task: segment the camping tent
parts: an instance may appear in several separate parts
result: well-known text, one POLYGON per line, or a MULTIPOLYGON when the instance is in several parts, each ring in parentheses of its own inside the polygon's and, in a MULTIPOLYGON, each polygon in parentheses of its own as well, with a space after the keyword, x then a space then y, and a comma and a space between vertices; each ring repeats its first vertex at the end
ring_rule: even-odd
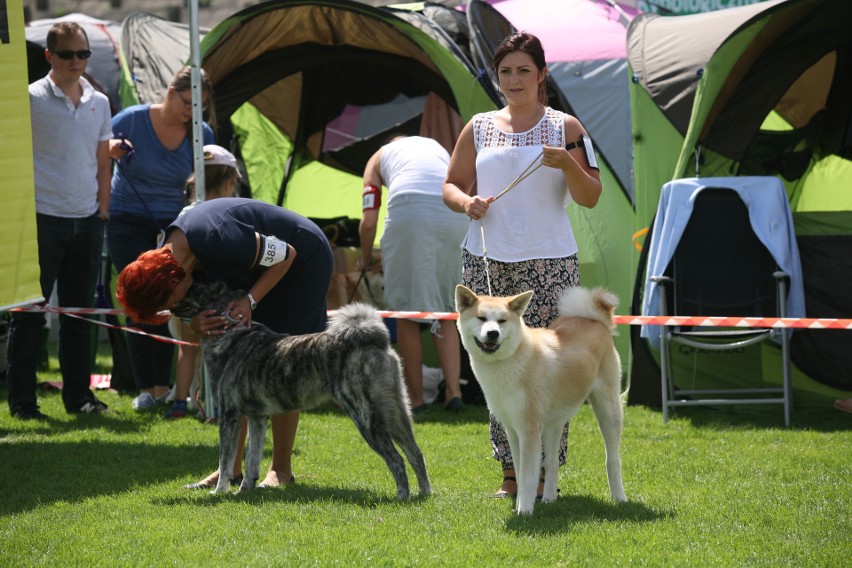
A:
POLYGON ((118 22, 93 18, 83 14, 73 13, 58 18, 35 20, 30 22, 25 29, 27 41, 27 53, 29 72, 28 81, 32 82, 44 76, 50 68, 44 56, 48 31, 53 24, 64 21, 76 22, 85 30, 92 53, 85 76, 95 88, 109 97, 111 109, 114 114, 122 108, 119 90, 121 67, 121 26, 118 22))
POLYGON ((368 156, 381 145, 388 130, 399 129, 429 134, 436 125, 452 123, 452 114, 464 121, 477 111, 495 108, 495 101, 452 41, 436 26, 425 23, 418 26, 388 11, 345 0, 307 2, 283 0, 258 4, 238 12, 212 29, 202 41, 203 66, 216 87, 219 124, 226 124, 230 118, 241 144, 254 197, 282 204, 311 218, 360 217, 359 179, 368 156), (374 120, 362 121, 358 116, 373 109, 374 120), (257 110, 246 127, 246 107, 257 110), (420 106, 412 111, 390 113, 410 105, 420 106), (366 125, 372 126, 371 132, 357 130, 366 125), (337 131, 335 137, 329 136, 330 125, 337 131), (344 138, 348 144, 329 143, 344 138))
MULTIPOLYGON (((135 104, 156 103, 160 101, 164 92, 175 73, 188 63, 190 52, 189 29, 187 25, 171 21, 146 12, 137 12, 126 17, 121 24, 121 50, 123 54, 121 97, 125 107, 135 104)), ((199 29, 202 37, 209 30, 199 29)))
MULTIPOLYGON (((550 97, 550 104, 578 117, 595 142, 604 190, 598 205, 592 210, 573 205, 568 208, 578 242, 582 284, 587 286, 602 285, 612 290, 621 300, 621 313, 625 313, 629 306, 637 254, 632 242, 633 197, 632 164, 626 38, 628 20, 637 14, 629 8, 620 9, 592 0, 473 0, 466 6, 477 67, 488 69, 495 49, 505 36, 515 30, 529 31, 539 37, 545 50, 552 87, 559 94, 550 97)), ((623 332, 615 340, 625 364, 629 359, 629 334, 623 332)))
MULTIPOLYGON (((852 80, 852 13, 846 0, 773 0, 759 4, 676 18, 644 14, 633 20, 628 31, 628 58, 632 79, 630 93, 633 128, 637 227, 651 224, 663 183, 676 178, 699 176, 776 175, 784 181, 792 208, 798 244, 803 265, 807 316, 852 318, 852 289, 846 284, 852 276, 852 80)), ((825 397, 848 396, 852 386, 852 338, 847 331, 798 331, 793 334, 794 386, 798 404, 826 404, 825 397)), ((696 369, 696 384, 744 383, 757 374, 769 382, 780 364, 777 350, 765 347, 740 354, 731 366, 723 369, 717 358, 696 355, 680 363, 696 369)), ((631 401, 653 403, 659 400, 659 373, 653 369, 653 355, 634 332, 631 401)))

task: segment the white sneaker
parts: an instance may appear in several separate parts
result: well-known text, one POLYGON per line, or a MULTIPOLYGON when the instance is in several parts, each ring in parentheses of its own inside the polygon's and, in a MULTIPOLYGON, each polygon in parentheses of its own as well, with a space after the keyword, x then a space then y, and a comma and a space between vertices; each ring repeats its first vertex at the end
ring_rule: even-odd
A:
POLYGON ((141 411, 150 409, 156 407, 158 403, 152 394, 144 392, 133 399, 132 403, 132 407, 134 410, 141 411))

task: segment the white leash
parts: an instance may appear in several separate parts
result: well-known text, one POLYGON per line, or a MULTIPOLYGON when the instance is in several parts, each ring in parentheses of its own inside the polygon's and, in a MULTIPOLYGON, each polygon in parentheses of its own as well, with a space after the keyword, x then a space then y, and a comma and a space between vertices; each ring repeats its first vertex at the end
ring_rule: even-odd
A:
POLYGON ((543 149, 521 173, 518 177, 509 184, 505 189, 495 196, 494 201, 495 201, 501 197, 510 190, 512 189, 542 166, 540 159, 543 157, 543 149))
MULTIPOLYGON (((540 159, 543 157, 543 149, 522 172, 507 187, 494 197, 493 203, 507 192, 512 189, 542 166, 540 159)), ((483 251, 483 259, 485 266, 485 270, 488 289, 488 294, 492 296, 492 291, 490 277, 490 272, 485 241, 484 226, 480 218, 480 228, 483 251)))
POLYGON ((484 227, 481 219, 480 222, 480 228, 483 250, 483 259, 485 267, 486 278, 489 296, 493 295, 492 292, 490 277, 490 272, 487 255, 487 251, 485 242, 485 238, 484 227))
MULTIPOLYGON (((518 177, 509 184, 506 188, 496 195, 492 203, 501 197, 510 190, 517 186, 522 181, 528 177, 539 168, 543 165, 540 160, 543 156, 543 149, 521 173, 518 177)), ((484 226, 480 218, 480 228, 483 251, 483 259, 485 266, 486 279, 488 288, 488 294, 492 296, 492 291, 490 277, 490 271, 487 254, 487 250, 485 240, 484 226)))

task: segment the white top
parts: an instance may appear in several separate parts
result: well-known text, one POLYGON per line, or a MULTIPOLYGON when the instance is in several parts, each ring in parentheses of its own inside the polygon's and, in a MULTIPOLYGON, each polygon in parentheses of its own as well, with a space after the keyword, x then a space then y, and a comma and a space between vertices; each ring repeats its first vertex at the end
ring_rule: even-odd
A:
POLYGON ((417 136, 412 136, 396 140, 382 147, 380 169, 382 179, 388 187, 388 205, 399 195, 431 195, 442 197, 442 188, 450 158, 448 152, 434 139, 417 136))
POLYGON ((80 218, 91 216, 98 210, 97 149, 99 143, 112 138, 111 113, 108 98, 95 90, 85 78, 80 79, 83 92, 79 105, 75 108, 72 102, 56 85, 49 75, 29 85, 33 151, 36 212, 57 217, 80 218))
MULTIPOLYGON (((484 228, 486 253, 489 258, 505 262, 515 262, 541 258, 564 258, 577 253, 578 249, 565 208, 572 200, 562 170, 541 166, 492 204, 481 222, 472 222, 463 246, 470 254, 483 256, 482 231, 480 227, 484 228)), ((540 121, 530 131, 518 133, 506 133, 497 128, 494 118, 495 111, 476 115, 473 119, 478 194, 483 197, 497 196, 527 169, 531 170, 541 162, 542 145, 565 146, 564 128, 565 114, 547 107, 540 121)))

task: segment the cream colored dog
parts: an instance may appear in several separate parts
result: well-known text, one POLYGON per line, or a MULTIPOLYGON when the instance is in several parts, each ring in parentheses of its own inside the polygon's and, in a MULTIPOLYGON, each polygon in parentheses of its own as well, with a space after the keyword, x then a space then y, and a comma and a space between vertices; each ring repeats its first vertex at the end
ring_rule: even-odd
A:
POLYGON ((618 301, 613 294, 602 289, 571 288, 558 302, 559 317, 546 329, 528 328, 521 318, 533 295, 532 290, 513 297, 478 296, 466 287, 458 285, 455 296, 461 340, 470 357, 472 369, 481 386, 490 410, 504 425, 514 459, 518 484, 516 508, 519 514, 532 514, 535 504, 540 468, 544 469, 543 502, 551 502, 557 498, 558 454, 561 434, 567 421, 575 415, 586 400, 590 401, 603 436, 606 450, 606 464, 611 498, 626 502, 622 481, 619 449, 623 418, 620 390, 621 362, 612 340, 614 327, 612 316, 618 301))

